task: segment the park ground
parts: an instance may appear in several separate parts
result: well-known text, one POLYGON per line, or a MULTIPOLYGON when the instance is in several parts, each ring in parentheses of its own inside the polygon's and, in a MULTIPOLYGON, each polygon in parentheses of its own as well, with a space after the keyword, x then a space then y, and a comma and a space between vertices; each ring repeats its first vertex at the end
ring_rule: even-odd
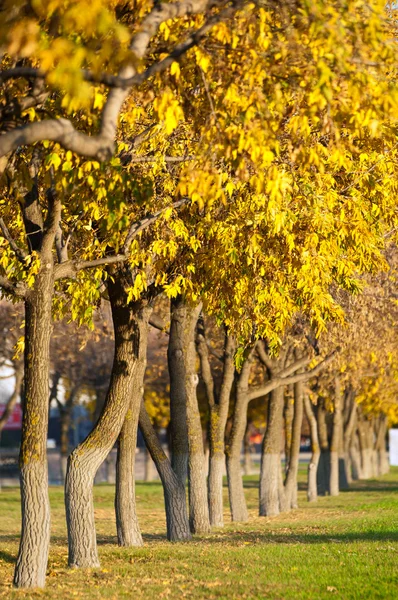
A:
POLYGON ((299 509, 273 518, 257 517, 257 477, 244 478, 251 519, 247 524, 230 524, 226 505, 226 525, 224 529, 214 530, 211 535, 196 537, 192 543, 168 543, 165 538, 165 525, 161 486, 158 482, 137 484, 138 510, 145 546, 137 549, 120 549, 116 544, 112 485, 95 486, 95 500, 101 568, 83 571, 67 569, 67 548, 62 488, 50 488, 52 511, 52 540, 46 589, 34 591, 13 590, 11 584, 18 544, 20 523, 19 489, 5 487, 0 494, 0 598, 15 599, 42 598, 64 599, 81 598, 129 598, 150 600, 163 598, 214 599, 304 599, 308 600, 333 599, 398 599, 398 468, 394 468, 389 475, 377 479, 354 483, 350 491, 342 492, 337 498, 325 497, 311 505, 306 502, 304 487, 305 471, 300 472, 299 509))

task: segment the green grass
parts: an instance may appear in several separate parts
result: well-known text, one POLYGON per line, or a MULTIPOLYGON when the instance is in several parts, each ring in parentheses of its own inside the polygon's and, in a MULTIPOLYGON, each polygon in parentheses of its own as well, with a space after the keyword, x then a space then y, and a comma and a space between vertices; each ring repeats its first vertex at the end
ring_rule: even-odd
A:
POLYGON ((159 598, 226 599, 357 599, 398 599, 398 468, 380 479, 356 483, 349 492, 341 493, 338 498, 322 497, 315 506, 306 502, 303 482, 299 496, 299 509, 274 518, 257 517, 257 483, 255 477, 245 478, 246 490, 251 519, 246 525, 230 524, 226 505, 226 527, 215 531, 209 536, 197 537, 190 543, 168 543, 165 538, 165 524, 160 483, 137 484, 138 508, 145 546, 139 549, 119 549, 116 544, 112 486, 102 485, 95 487, 95 500, 99 549, 102 565, 100 569, 80 571, 67 569, 67 552, 62 489, 51 487, 52 523, 52 539, 46 590, 26 591, 12 590, 11 581, 18 544, 20 522, 19 489, 4 489, 0 494, 0 597, 9 599, 46 598, 129 598, 150 600, 159 598))

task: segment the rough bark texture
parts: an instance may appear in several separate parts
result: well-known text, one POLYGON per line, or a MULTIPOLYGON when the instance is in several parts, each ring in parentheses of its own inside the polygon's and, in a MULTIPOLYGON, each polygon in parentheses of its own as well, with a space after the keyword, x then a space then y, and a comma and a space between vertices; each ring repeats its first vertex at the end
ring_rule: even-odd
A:
POLYGON ((269 401, 267 427, 264 437, 262 447, 259 494, 259 512, 260 516, 274 516, 280 513, 280 504, 285 504, 280 488, 281 466, 281 457, 280 459, 284 401, 283 394, 283 387, 279 387, 272 391, 269 401))
POLYGON ((241 450, 247 422, 247 416, 249 381, 250 373, 253 362, 253 349, 248 354, 240 372, 236 387, 236 398, 233 416, 232 427, 226 450, 227 462, 228 490, 232 521, 239 522, 244 522, 248 520, 248 514, 245 497, 241 469, 241 450))
POLYGON ((206 340, 203 326, 202 336, 199 332, 197 342, 201 365, 202 376, 205 383, 210 413, 209 454, 208 498, 210 526, 223 527, 223 477, 225 461, 225 432, 228 415, 230 396, 234 378, 235 367, 234 362, 234 355, 236 344, 231 336, 226 336, 224 348, 224 361, 222 381, 219 393, 216 397, 214 390, 214 382, 211 371, 206 340))
POLYGON ((297 480, 299 460, 302 424, 303 418, 303 382, 294 383, 294 410, 289 464, 285 484, 286 503, 288 508, 297 508, 297 480))
POLYGON ((137 440, 137 432, 139 415, 144 389, 144 380, 147 358, 147 337, 141 337, 136 367, 133 380, 132 399, 119 436, 116 466, 116 487, 115 504, 117 535, 119 546, 139 546, 143 544, 136 511, 135 486, 135 463, 137 440))
POLYGON ((114 445, 120 433, 133 393, 134 377, 138 362, 140 344, 147 335, 149 318, 151 309, 145 300, 132 304, 127 304, 125 273, 119 269, 108 281, 108 287, 111 304, 115 336, 115 351, 111 379, 104 407, 96 425, 90 434, 72 453, 69 458, 65 490, 65 498, 68 532, 69 554, 69 565, 75 567, 94 567, 99 565, 97 550, 92 489, 96 472, 114 445))
POLYGON ((144 389, 144 380, 147 358, 147 336, 142 336, 139 348, 132 389, 132 396, 129 409, 119 436, 116 466, 116 486, 115 505, 118 542, 119 546, 139 546, 143 544, 136 511, 135 486, 135 461, 137 441, 137 432, 139 415, 144 389))
POLYGON ((306 394, 304 397, 304 403, 305 413, 309 423, 311 440, 311 457, 308 466, 307 498, 309 502, 314 502, 318 500, 317 487, 317 473, 320 455, 320 448, 318 434, 317 422, 313 410, 312 403, 306 394))
POLYGON ((46 445, 47 441, 48 417, 50 341, 52 329, 53 264, 50 256, 38 275, 33 289, 25 302, 25 335, 24 378, 25 398, 24 402, 22 436, 20 452, 20 472, 22 515, 22 525, 20 545, 14 576, 14 585, 18 587, 43 587, 45 583, 50 537, 50 509, 48 493, 48 475, 46 445))
POLYGON ((251 475, 253 470, 253 463, 252 458, 250 438, 251 434, 251 429, 250 424, 247 424, 246 430, 243 442, 243 470, 245 475, 251 475))
POLYGON ((202 305, 195 307, 186 306, 186 318, 184 328, 184 354, 185 376, 185 386, 187 413, 189 459, 188 479, 189 503, 189 520, 192 533, 206 533, 210 532, 209 508, 208 503, 205 458, 201 421, 196 391, 199 380, 196 369, 195 331, 202 305))
POLYGON ((167 353, 170 382, 170 420, 171 462, 173 470, 185 487, 188 474, 188 435, 187 412, 185 382, 184 343, 184 330, 186 319, 186 306, 180 297, 171 301, 171 314, 169 344, 167 353))
POLYGON ((147 447, 156 466, 160 478, 162 482, 164 495, 167 530, 167 539, 170 541, 183 541, 191 539, 186 503, 185 487, 179 478, 173 470, 170 462, 163 450, 143 403, 141 405, 139 420, 139 426, 144 438, 147 447))

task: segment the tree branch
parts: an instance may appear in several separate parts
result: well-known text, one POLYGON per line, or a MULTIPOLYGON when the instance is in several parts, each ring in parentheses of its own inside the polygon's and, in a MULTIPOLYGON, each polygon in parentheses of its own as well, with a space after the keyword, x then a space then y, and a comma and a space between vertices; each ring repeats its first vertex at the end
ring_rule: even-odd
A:
POLYGON ((336 356, 340 350, 340 348, 338 348, 311 370, 291 376, 278 376, 273 378, 264 385, 252 390, 248 395, 249 401, 265 395, 277 388, 283 385, 291 385, 291 384, 305 381, 313 377, 323 370, 336 356))
MULTIPOLYGON (((83 156, 95 158, 100 161, 110 160, 114 152, 116 132, 120 110, 132 87, 139 85, 153 75, 163 71, 201 41, 214 25, 224 18, 231 16, 240 6, 242 2, 236 2, 219 13, 209 18, 207 22, 184 42, 176 46, 169 56, 150 66, 143 73, 137 73, 133 63, 121 69, 116 79, 106 75, 108 87, 111 82, 119 85, 110 91, 102 113, 100 133, 94 136, 90 136, 77 131, 69 120, 62 118, 30 123, 10 131, 0 136, 0 158, 22 146, 45 140, 57 142, 64 148, 83 156)), ((160 25, 167 20, 200 13, 211 7, 222 7, 228 4, 228 0, 219 2, 212 0, 183 0, 172 3, 156 3, 151 12, 145 17, 137 34, 133 38, 129 49, 139 60, 144 58, 151 39, 156 33, 160 25)), ((29 75, 34 76, 32 71, 29 75)))
POLYGON ((25 259, 28 254, 24 249, 19 247, 9 232, 4 220, 0 217, 0 228, 3 236, 7 241, 14 252, 19 261, 24 263, 25 259))

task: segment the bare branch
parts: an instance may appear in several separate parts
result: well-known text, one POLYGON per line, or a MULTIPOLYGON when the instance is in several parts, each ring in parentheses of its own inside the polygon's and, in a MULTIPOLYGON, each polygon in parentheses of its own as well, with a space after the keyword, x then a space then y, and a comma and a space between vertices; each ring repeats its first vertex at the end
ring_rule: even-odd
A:
POLYGON ((28 254, 24 249, 19 247, 9 232, 4 220, 0 217, 0 228, 3 236, 7 241, 14 252, 16 256, 20 262, 24 262, 26 257, 28 254))
POLYGON ((279 376, 271 379, 264 385, 254 389, 248 394, 249 400, 255 399, 265 395, 277 388, 283 385, 289 385, 307 380, 313 377, 323 370, 331 361, 335 359, 341 348, 338 348, 312 369, 303 373, 301 373, 285 377, 279 376))
MULTIPOLYGON (((124 254, 128 256, 130 248, 132 241, 136 238, 139 233, 148 227, 158 219, 170 206, 161 209, 154 214, 150 214, 145 217, 137 222, 132 224, 126 237, 123 249, 124 254)), ((189 202, 191 198, 185 197, 171 204, 171 208, 178 208, 189 202)))

